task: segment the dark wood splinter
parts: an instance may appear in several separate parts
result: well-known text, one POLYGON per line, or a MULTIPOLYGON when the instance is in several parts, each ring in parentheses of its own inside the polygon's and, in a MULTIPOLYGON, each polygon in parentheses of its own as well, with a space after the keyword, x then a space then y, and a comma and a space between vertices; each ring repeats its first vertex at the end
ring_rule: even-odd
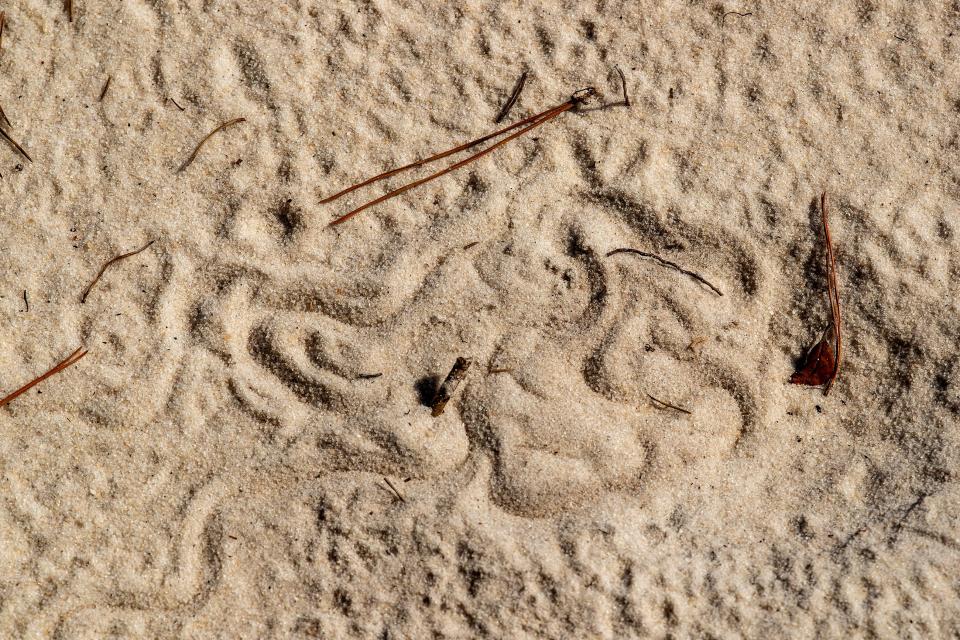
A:
POLYGON ((673 262, 651 253, 631 248, 618 248, 607 253, 606 257, 621 253, 630 253, 653 259, 663 265, 678 271, 696 280, 709 288, 720 296, 724 295, 719 289, 697 273, 685 269, 673 262))
POLYGON ((485 156, 506 144, 582 103, 596 93, 594 88, 586 88, 575 93, 568 101, 540 113, 530 116, 492 133, 421 160, 385 172, 346 188, 322 200, 321 204, 329 203, 351 192, 404 171, 416 168, 465 150, 519 128, 519 130, 465 159, 421 179, 410 182, 356 208, 332 221, 328 226, 336 226, 365 210, 400 195, 405 192, 434 180, 485 156))
POLYGON ((102 102, 111 84, 112 76, 108 75, 108 77, 103 87, 98 100, 100 102, 102 102))
POLYGON ((2 48, 2 40, 5 24, 5 12, 0 11, 0 48, 2 48))
POLYGON ((68 21, 71 22, 73 21, 74 12, 73 9, 73 0, 65 0, 64 5, 65 10, 68 16, 68 21))
POLYGON ((524 71, 517 81, 507 101, 503 106, 496 117, 494 123, 498 124, 509 115, 509 113, 518 100, 521 93, 525 85, 528 76, 528 72, 524 71))
POLYGON ((823 334, 819 342, 808 350, 800 366, 789 379, 794 384, 813 386, 824 385, 824 396, 828 395, 839 373, 842 354, 841 323, 841 315, 835 258, 828 221, 827 197, 825 191, 821 196, 821 213, 826 249, 826 257, 828 294, 831 310, 831 324, 823 334))
POLYGON ((458 357, 453 367, 443 382, 437 390, 435 395, 431 403, 432 411, 432 416, 436 417, 442 414, 446 405, 466 375, 468 370, 472 363, 471 359, 462 357, 458 357))
POLYGON ((208 134, 201 140, 187 159, 177 170, 178 173, 183 172, 195 159, 204 145, 213 135, 226 128, 239 123, 245 122, 245 118, 241 117, 223 123, 208 134))
POLYGON ((94 287, 109 267, 115 263, 124 259, 135 256, 150 247, 156 240, 151 240, 142 247, 136 250, 116 256, 105 263, 92 281, 83 292, 80 299, 80 303, 83 304, 94 287))
POLYGON ((9 394, 0 401, 0 407, 5 406, 21 395, 25 393, 48 378, 60 372, 76 363, 85 356, 89 352, 79 347, 65 359, 46 372, 9 394))

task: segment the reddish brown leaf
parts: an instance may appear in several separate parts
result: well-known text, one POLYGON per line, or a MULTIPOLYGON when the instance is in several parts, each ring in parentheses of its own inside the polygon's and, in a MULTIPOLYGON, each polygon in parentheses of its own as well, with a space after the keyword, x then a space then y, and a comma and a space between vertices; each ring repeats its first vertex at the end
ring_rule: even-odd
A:
POLYGON ((827 281, 831 313, 831 325, 818 343, 808 351, 801 365, 790 378, 790 383, 814 386, 824 385, 824 395, 828 394, 839 373, 842 350, 840 301, 837 282, 836 265, 829 225, 826 192, 821 195, 821 213, 826 251, 827 281))
POLYGON ((793 384, 816 386, 823 385, 829 382, 835 374, 836 368, 836 360, 833 347, 825 337, 808 351, 801 365, 792 375, 789 381, 793 384))

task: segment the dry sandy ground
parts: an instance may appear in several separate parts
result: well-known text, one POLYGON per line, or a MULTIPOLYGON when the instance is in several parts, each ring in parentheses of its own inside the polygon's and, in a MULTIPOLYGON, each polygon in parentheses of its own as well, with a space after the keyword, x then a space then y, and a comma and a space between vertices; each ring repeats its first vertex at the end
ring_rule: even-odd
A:
POLYGON ((0 631, 2 637, 301 638, 957 637, 960 632, 958 283, 960 279, 960 6, 955 2, 592 2, 406 1, 76 0, 71 24, 59 0, 11 0, 0 47, 0 103, 33 163, 0 146, 0 300, 2 388, 12 391, 83 344, 88 357, 0 410, 0 631), (523 70, 530 76, 511 119, 546 109, 586 86, 597 86, 607 107, 565 114, 476 163, 330 229, 328 221, 386 190, 381 184, 324 206, 321 198, 369 175, 485 133, 523 70), (832 393, 786 384, 797 358, 829 323, 818 197, 829 191, 844 316, 846 362, 832 393), (476 361, 445 413, 434 419, 423 402, 459 355, 476 361), (723 295, 637 254, 605 255, 619 246, 654 252, 706 277, 723 295), (105 260, 151 241, 151 248, 110 268, 82 305, 78 298, 105 260), (176 171, 206 132, 237 116, 247 119, 213 136, 188 168, 176 171), (616 65, 625 73, 632 106, 622 106, 616 65), (691 413, 655 406, 648 393, 691 413))

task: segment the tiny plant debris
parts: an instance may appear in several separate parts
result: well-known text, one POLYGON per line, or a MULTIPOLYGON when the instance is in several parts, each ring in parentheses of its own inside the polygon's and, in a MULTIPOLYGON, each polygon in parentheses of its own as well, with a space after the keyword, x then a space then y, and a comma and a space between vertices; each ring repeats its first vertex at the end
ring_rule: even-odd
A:
MULTIPOLYGON (((2 137, 21 154, 25 158, 32 163, 32 159, 22 146, 15 141, 3 128, 0 128, 0 137, 2 137)), ((4 115, 4 121, 6 118, 4 115)))
POLYGON ((466 375, 468 370, 473 360, 459 356, 446 378, 437 390, 435 395, 431 403, 432 412, 432 416, 436 417, 442 414, 446 405, 466 375))
POLYGON ((520 120, 502 129, 421 160, 385 172, 346 188, 320 201, 323 204, 330 203, 353 191, 407 170, 413 169, 463 151, 513 130, 520 129, 505 138, 466 158, 432 174, 404 185, 358 207, 332 221, 328 226, 336 226, 365 210, 458 169, 492 152, 516 138, 574 108, 596 95, 596 90, 591 87, 577 91, 568 101, 547 110, 520 120))
POLYGON ((496 117, 493 123, 498 124, 508 116, 510 111, 516 103, 525 85, 528 76, 528 72, 524 71, 517 81, 507 101, 503 106, 496 117))
POLYGON ((709 288, 720 297, 724 295, 719 289, 697 273, 688 270, 671 261, 665 259, 655 254, 631 248, 618 248, 608 252, 605 257, 610 257, 617 254, 626 253, 633 254, 652 259, 665 266, 675 270, 699 282, 709 288))
POLYGON ((400 501, 405 503, 406 501, 402 494, 401 494, 393 484, 387 477, 383 477, 383 479, 387 485, 393 493, 400 501))
POLYGON ((800 366, 789 379, 792 384, 815 386, 824 385, 824 395, 828 395, 831 388, 839 373, 842 354, 841 325, 841 314, 837 280, 835 259, 828 221, 827 195, 825 191, 821 197, 821 212, 826 251, 826 261, 828 277, 828 293, 831 310, 831 325, 823 334, 819 342, 807 352, 800 366))
POLYGON ((203 138, 197 145, 185 162, 177 169, 177 173, 183 172, 196 158, 204 144, 214 135, 220 131, 233 125, 244 122, 246 118, 240 117, 228 121, 221 124, 203 138))
POLYGON ((111 84, 112 76, 108 75, 107 79, 99 95, 98 102, 102 102, 111 84))
POLYGON ((156 240, 151 240, 139 249, 116 256, 105 263, 94 278, 81 295, 80 302, 83 305, 92 290, 108 268, 115 263, 124 259, 137 255, 145 250, 153 244, 156 240))
POLYGON ((660 409, 671 409, 688 415, 692 415, 691 411, 661 400, 648 393, 646 394, 652 402, 654 407, 660 409))
POLYGON ((85 356, 89 351, 78 348, 65 359, 46 372, 19 388, 0 400, 0 407, 5 406, 21 395, 25 393, 48 378, 60 372, 76 363, 85 356))

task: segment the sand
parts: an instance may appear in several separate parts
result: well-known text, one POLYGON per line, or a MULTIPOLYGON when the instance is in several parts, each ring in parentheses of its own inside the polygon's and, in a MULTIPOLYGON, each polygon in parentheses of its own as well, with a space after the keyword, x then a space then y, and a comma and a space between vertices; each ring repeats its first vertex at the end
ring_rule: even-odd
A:
POLYGON ((960 636, 958 283, 960 279, 960 7, 951 2, 647 2, 347 1, 75 0, 72 23, 58 0, 8 2, 0 52, 0 103, 33 163, 0 145, 0 300, 2 389, 11 392, 83 345, 88 356, 0 410, 0 636, 14 638, 944 638, 960 636), (325 205, 320 199, 368 176, 487 133, 523 71, 528 80, 506 123, 562 103, 576 90, 593 85, 602 95, 468 166, 329 229, 330 220, 404 182, 401 176, 325 205), (828 192, 843 314, 844 362, 831 394, 787 383, 798 359, 830 323, 819 196, 828 192), (436 384, 461 355, 474 363, 440 417, 429 406, 436 384), (653 253, 705 278, 722 293, 643 255, 606 253, 623 246, 653 253), (110 266, 82 305, 80 296, 106 260, 153 241, 149 249, 110 266), (246 119, 210 137, 189 166, 177 171, 206 134, 235 117, 246 119), (619 66, 632 104, 623 104, 619 66))

